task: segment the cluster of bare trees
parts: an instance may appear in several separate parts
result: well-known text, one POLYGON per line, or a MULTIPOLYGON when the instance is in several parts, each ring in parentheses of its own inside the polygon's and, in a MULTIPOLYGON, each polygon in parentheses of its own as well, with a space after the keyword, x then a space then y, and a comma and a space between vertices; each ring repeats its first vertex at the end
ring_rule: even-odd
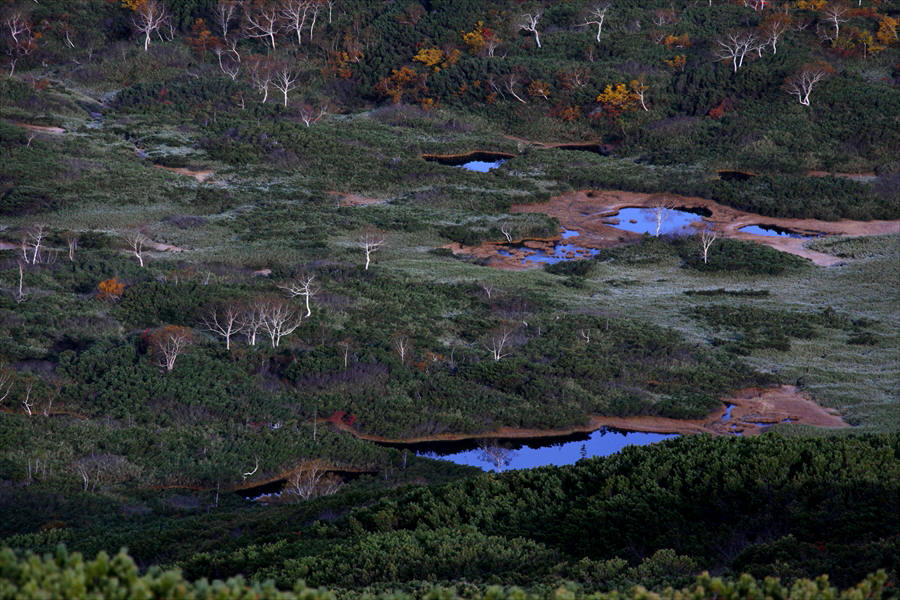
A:
MULTIPOLYGON (((21 232, 18 245, 21 255, 15 259, 14 266, 18 271, 18 286, 11 294, 18 304, 27 300, 27 294, 24 287, 24 274, 28 270, 39 265, 50 265, 56 263, 62 250, 47 246, 47 240, 51 233, 46 224, 37 224, 24 228, 21 232)), ((63 234, 63 238, 68 247, 68 259, 74 263, 78 242, 78 235, 74 232, 68 231, 63 234)))
POLYGON ((283 492, 290 497, 295 497, 305 500, 331 495, 337 492, 341 486, 341 479, 336 475, 328 471, 324 464, 319 460, 306 462, 289 477, 283 492))
POLYGON ((14 11, 7 15, 3 22, 3 31, 6 38, 6 52, 10 59, 10 78, 14 75, 16 64, 20 58, 31 54, 36 49, 36 37, 27 15, 19 11, 14 11))
POLYGON ((21 388, 18 397, 23 411, 29 416, 40 414, 46 417, 50 415, 54 402, 59 395, 62 387, 61 383, 57 381, 50 389, 41 391, 39 386, 35 390, 35 379, 27 377, 20 381, 16 381, 13 371, 4 365, 0 363, 0 407, 7 401, 13 399, 12 392, 17 386, 21 388))
POLYGON ((304 316, 294 308, 291 303, 281 298, 260 298, 247 303, 228 303, 210 308, 202 318, 202 328, 225 340, 227 350, 231 347, 232 338, 242 335, 248 345, 255 346, 259 336, 267 335, 273 348, 280 346, 281 339, 291 334, 302 324, 304 316))

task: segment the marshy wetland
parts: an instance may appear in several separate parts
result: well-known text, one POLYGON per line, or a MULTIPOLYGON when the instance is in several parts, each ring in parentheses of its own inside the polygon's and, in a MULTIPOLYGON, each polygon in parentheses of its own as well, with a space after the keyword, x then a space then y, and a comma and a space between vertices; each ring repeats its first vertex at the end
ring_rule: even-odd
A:
POLYGON ((863 586, 844 597, 886 598, 896 587, 900 434, 900 200, 896 12, 888 3, 768 5, 694 2, 450 2, 138 0, 126 2, 12 0, 0 12, 0 453, 0 589, 25 597, 63 597, 58 582, 145 587, 137 595, 252 597, 529 598, 637 598, 642 593, 732 597, 839 598, 830 586, 863 586), (730 35, 761 42, 741 60, 719 60, 730 35), (141 20, 157 9, 166 12, 161 31, 139 32, 141 20), (797 82, 822 71, 805 103, 797 82), (228 585, 201 581, 242 575, 228 585), (279 29, 259 29, 268 13, 279 29), (127 546, 132 557, 106 558, 127 546))

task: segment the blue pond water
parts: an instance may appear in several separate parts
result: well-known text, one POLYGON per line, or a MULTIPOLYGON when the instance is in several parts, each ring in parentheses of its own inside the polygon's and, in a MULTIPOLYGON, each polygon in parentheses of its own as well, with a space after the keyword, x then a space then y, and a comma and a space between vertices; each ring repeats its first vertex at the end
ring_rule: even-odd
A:
MULTIPOLYGON (((619 223, 613 227, 637 233, 648 233, 652 235, 656 235, 657 221, 656 209, 648 208, 623 208, 611 217, 618 219, 619 223)), ((686 235, 693 234, 697 229, 690 224, 702 222, 701 214, 679 209, 664 209, 663 216, 659 231, 660 235, 686 235)))
MULTIPOLYGON (((597 254, 599 250, 581 247, 573 244, 567 244, 559 243, 554 246, 552 253, 542 250, 532 250, 534 253, 522 259, 523 264, 531 263, 552 264, 569 260, 575 260, 579 258, 585 258, 593 256, 597 254), (568 256, 574 253, 574 257, 568 256)), ((561 236, 565 240, 579 235, 578 230, 569 230, 563 229, 561 236)), ((513 254, 508 250, 501 248, 497 253, 503 256, 510 256, 513 254)))
POLYGON ((504 450, 501 461, 502 465, 498 470, 497 462, 490 457, 472 441, 428 444, 419 444, 416 448, 416 455, 442 460, 446 460, 457 464, 477 467, 487 471, 532 468, 541 466, 573 464, 582 458, 597 456, 608 456, 617 452, 627 446, 636 445, 643 446, 678 436, 674 434, 667 434, 636 432, 626 432, 609 429, 600 429, 589 434, 580 434, 563 438, 540 438, 525 440, 495 440, 504 450))
POLYGON ((766 236, 800 238, 810 238, 815 236, 806 235, 773 226, 769 226, 749 225, 750 226, 741 227, 739 231, 752 234, 766 236))
POLYGON ((501 159, 492 162, 475 160, 458 165, 459 168, 477 172, 487 172, 498 167, 506 161, 505 159, 501 159))
POLYGON ((726 403, 726 405, 725 403, 726 408, 725 412, 722 417, 722 421, 727 421, 731 419, 731 414, 734 406, 735 405, 726 403))

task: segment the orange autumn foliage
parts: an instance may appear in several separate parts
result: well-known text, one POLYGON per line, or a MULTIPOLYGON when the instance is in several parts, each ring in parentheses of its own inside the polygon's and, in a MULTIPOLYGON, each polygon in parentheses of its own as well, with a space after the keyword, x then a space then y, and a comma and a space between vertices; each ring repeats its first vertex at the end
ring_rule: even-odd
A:
POLYGON ((119 299, 124 292, 125 284, 121 282, 115 277, 101 281, 97 287, 98 292, 97 297, 99 300, 108 301, 113 301, 119 299))

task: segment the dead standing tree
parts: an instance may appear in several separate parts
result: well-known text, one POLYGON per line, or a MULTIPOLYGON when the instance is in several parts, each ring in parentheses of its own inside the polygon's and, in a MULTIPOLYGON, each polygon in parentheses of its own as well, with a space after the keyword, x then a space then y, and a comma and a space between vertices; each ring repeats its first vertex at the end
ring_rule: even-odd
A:
POLYGON ((611 4, 604 3, 592 7, 585 22, 580 25, 585 27, 596 24, 597 28, 596 39, 597 43, 600 43, 601 39, 602 28, 605 20, 606 14, 611 4))
POLYGON ((540 49, 541 47, 540 35, 538 29, 538 23, 542 15, 542 11, 537 11, 533 13, 528 13, 521 15, 521 21, 519 25, 519 29, 532 33, 535 39, 536 46, 540 49))
POLYGON ((364 271, 369 269, 372 254, 385 244, 385 238, 380 232, 373 230, 366 230, 358 237, 356 243, 358 247, 362 249, 365 254, 365 264, 364 271))
POLYGON ((143 254, 144 250, 144 245, 149 241, 148 237, 138 230, 124 232, 121 236, 137 259, 138 259, 140 267, 145 267, 143 254))
POLYGON ((232 336, 236 335, 244 330, 244 324, 241 319, 242 315, 241 309, 236 304, 225 304, 224 306, 210 308, 202 318, 204 329, 224 338, 226 342, 226 349, 230 351, 230 341, 232 336))
POLYGON ((311 312, 310 299, 321 291, 313 285, 315 277, 312 275, 304 275, 295 281, 278 287, 286 291, 290 297, 294 297, 303 296, 305 300, 306 318, 311 317, 311 312))
POLYGON ((177 357, 181 355, 194 340, 190 328, 173 325, 167 325, 153 332, 146 334, 145 339, 153 363, 169 372, 173 370, 177 357))
POLYGON ((139 33, 144 34, 144 52, 148 51, 152 35, 155 33, 161 37, 160 30, 169 23, 169 15, 168 11, 163 3, 156 0, 146 0, 138 6, 132 19, 132 22, 135 28, 139 33))
POLYGON ((712 245, 717 238, 717 230, 705 228, 698 233, 700 244, 701 254, 704 264, 707 264, 709 251, 712 245))
POLYGON ((314 498, 333 494, 339 489, 341 482, 337 476, 329 472, 319 460, 305 463, 290 476, 285 486, 285 491, 288 495, 298 497, 304 500, 309 500, 314 498))

